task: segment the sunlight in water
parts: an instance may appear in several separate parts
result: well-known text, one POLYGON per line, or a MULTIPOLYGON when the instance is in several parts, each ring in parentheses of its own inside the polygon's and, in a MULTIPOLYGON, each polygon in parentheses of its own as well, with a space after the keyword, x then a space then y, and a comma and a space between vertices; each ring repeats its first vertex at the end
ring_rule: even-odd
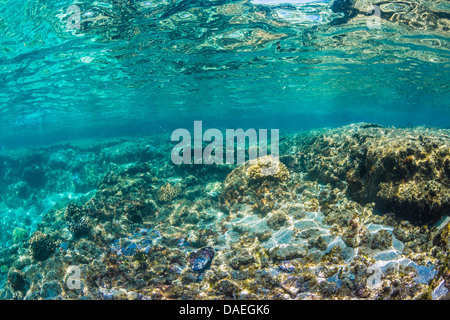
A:
MULTIPOLYGON (((450 286, 450 90, 449 53, 450 1, 439 0, 0 0, 0 300, 80 299, 105 300, 245 300, 292 300, 349 299, 383 300, 448 299, 450 286)), ((178 308, 166 308, 163 313, 168 316, 178 308)))

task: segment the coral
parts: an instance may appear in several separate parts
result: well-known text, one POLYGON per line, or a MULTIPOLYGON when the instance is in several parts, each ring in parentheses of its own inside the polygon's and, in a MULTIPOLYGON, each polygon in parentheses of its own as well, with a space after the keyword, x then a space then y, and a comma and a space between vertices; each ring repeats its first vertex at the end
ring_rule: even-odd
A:
POLYGON ((276 158, 269 155, 269 156, 260 157, 253 161, 250 161, 250 166, 246 169, 246 173, 247 177, 251 180, 272 179, 284 181, 289 179, 289 172, 284 164, 282 163, 276 158))
POLYGON ((13 231, 13 242, 16 243, 22 242, 22 241, 28 237, 28 233, 25 229, 17 227, 13 231))
POLYGON ((89 234, 92 228, 90 220, 85 214, 86 214, 82 208, 75 204, 72 203, 67 205, 64 215, 64 218, 67 222, 68 227, 69 231, 73 234, 74 238, 85 236, 89 234))
POLYGON ((274 201, 271 200, 266 198, 261 198, 260 200, 253 204, 252 208, 254 212, 257 212, 265 214, 271 211, 274 207, 274 201))
POLYGON ((169 183, 164 184, 166 185, 161 186, 157 192, 157 197, 160 202, 168 202, 170 201, 179 195, 180 191, 180 187, 178 186, 173 186, 169 183))
POLYGON ((363 241, 369 237, 368 233, 366 228, 360 223, 360 218, 356 215, 350 219, 350 220, 346 229, 343 233, 342 238, 347 245, 353 248, 358 247, 361 243, 363 241))
POLYGON ((39 231, 34 232, 29 241, 30 247, 31 252, 33 259, 41 261, 45 260, 51 256, 54 252, 57 246, 55 241, 49 236, 39 231))
POLYGON ((89 218, 83 216, 76 220, 73 220, 68 223, 68 228, 75 238, 87 235, 90 233, 92 227, 91 226, 91 222, 90 224, 89 218))
POLYGON ((71 203, 69 204, 68 204, 64 213, 64 219, 67 220, 77 220, 83 215, 83 211, 81 207, 76 204, 72 203, 71 203))

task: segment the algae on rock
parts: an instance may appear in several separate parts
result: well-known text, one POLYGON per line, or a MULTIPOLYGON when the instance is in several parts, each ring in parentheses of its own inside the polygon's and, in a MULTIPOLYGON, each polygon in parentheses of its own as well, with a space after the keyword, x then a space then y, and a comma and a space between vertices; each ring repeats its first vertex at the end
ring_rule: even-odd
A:
POLYGON ((361 123, 325 131, 311 132, 309 138, 304 140, 297 153, 297 158, 301 159, 310 178, 324 183, 328 183, 347 190, 348 195, 354 200, 363 203, 375 202, 377 209, 385 212, 394 211, 398 216, 419 224, 433 223, 450 211, 450 137, 449 130, 425 128, 386 128, 379 125, 361 123))

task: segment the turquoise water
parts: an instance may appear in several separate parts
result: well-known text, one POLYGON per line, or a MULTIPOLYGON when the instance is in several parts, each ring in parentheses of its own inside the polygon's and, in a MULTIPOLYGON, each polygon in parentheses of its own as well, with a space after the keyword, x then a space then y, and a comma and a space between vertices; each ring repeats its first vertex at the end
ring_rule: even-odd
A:
MULTIPOLYGON (((333 223, 347 229, 351 216, 326 220, 312 198, 323 206, 319 191, 342 187, 336 179, 352 184, 351 176, 331 170, 317 173, 312 164, 328 146, 343 154, 350 152, 338 142, 354 133, 399 141, 398 150, 420 135, 435 141, 431 174, 424 177, 394 168, 394 188, 405 181, 439 183, 438 195, 447 193, 449 185, 447 157, 444 151, 448 149, 450 121, 449 50, 450 7, 448 1, 290 0, 214 1, 146 0, 62 1, 46 0, 32 1, 0 0, 0 193, 0 231, 0 299, 87 299, 123 298, 122 288, 135 298, 275 298, 277 293, 273 287, 254 289, 250 279, 244 284, 232 277, 205 275, 193 281, 186 273, 190 262, 209 264, 210 251, 195 251, 207 246, 216 250, 209 273, 219 270, 220 264, 243 230, 254 237, 271 230, 273 236, 261 237, 261 248, 270 252, 267 264, 260 261, 265 255, 249 245, 241 245, 254 255, 244 267, 227 267, 237 271, 265 272, 283 283, 284 298, 297 299, 318 293, 318 298, 360 297, 374 299, 377 291, 365 294, 360 284, 345 291, 341 279, 333 279, 332 295, 297 284, 306 268, 301 254, 283 254, 283 259, 296 266, 294 283, 277 270, 278 252, 274 249, 282 245, 295 246, 294 252, 307 252, 301 247, 324 241, 312 260, 329 254, 336 243, 344 252, 342 260, 349 265, 360 252, 334 234, 333 223), (258 199, 263 205, 242 199, 245 207, 228 210, 225 178, 239 166, 192 168, 188 166, 171 167, 172 132, 179 127, 193 132, 194 121, 203 121, 203 129, 278 129, 281 137, 281 161, 287 165, 290 179, 283 188, 299 197, 287 204, 276 197, 261 201, 260 191, 251 190, 240 197, 258 199), (168 286, 185 286, 184 294, 162 292, 156 284, 161 275, 154 270, 141 279, 146 285, 116 283, 110 279, 97 290, 66 290, 66 278, 49 275, 44 282, 34 275, 50 265, 66 268, 74 258, 73 250, 105 266, 109 263, 100 251, 127 236, 139 248, 148 248, 148 241, 141 247, 142 235, 132 236, 140 228, 158 230, 165 237, 198 244, 174 250, 170 241, 157 240, 184 258, 160 264, 177 271, 161 280, 168 286), (58 249, 36 267, 31 240, 36 229, 52 238, 58 249), (73 231, 78 218, 63 218, 69 203, 79 204, 93 228, 79 239, 73 231), (321 128, 332 135, 329 145, 303 144, 321 128), (176 200, 158 201, 158 191, 168 183, 176 200), (304 221, 313 221, 319 231, 314 236, 296 237, 305 231, 304 221), (188 290, 202 287, 202 281, 210 281, 212 290, 198 297, 188 290), (146 214, 140 212, 144 195, 156 201, 146 214), (90 200, 105 209, 100 218, 87 207, 90 200), (278 209, 289 218, 279 229, 269 227, 278 221, 278 209), (357 123, 377 123, 388 131, 352 126, 357 123), (138 167, 135 171, 154 176, 154 181, 134 176, 126 169, 138 167), (107 188, 122 190, 112 199, 103 198, 107 188), (203 241, 197 233, 206 228, 216 230, 203 241), (128 221, 110 217, 111 211, 125 213, 128 221), (263 223, 255 230, 247 226, 241 215, 253 223, 263 223), (195 209, 199 216, 181 212, 184 205, 195 209), (104 182, 112 171, 120 177, 109 184, 104 182), (224 281, 236 282, 231 297, 224 281), (260 215, 249 214, 251 205, 259 207, 260 215), (181 237, 182 233, 193 235, 196 241, 181 237), (77 246, 94 248, 83 253, 77 246), (137 215, 130 214, 132 206, 137 206, 137 215), (307 218, 296 216, 298 210, 304 212, 307 218), (140 185, 141 193, 128 186, 140 185), (13 244, 13 253, 6 251, 13 244)), ((421 283, 429 284, 433 299, 446 295, 447 280, 436 273, 445 259, 434 252, 426 262, 405 253, 403 247, 409 240, 385 220, 360 219, 362 225, 372 226, 371 237, 382 228, 394 239, 392 250, 369 253, 375 260, 366 263, 381 267, 387 280, 387 265, 414 266, 421 283)), ((384 218, 393 211, 403 220, 407 210, 433 215, 430 220, 420 218, 419 228, 427 224, 433 237, 446 228, 436 223, 450 214, 448 201, 419 196, 417 205, 408 200, 395 207, 390 193, 382 194, 384 181, 374 193, 369 185, 367 195, 356 195, 346 189, 333 198, 338 209, 344 201, 355 203, 351 213, 359 215, 368 202, 376 202, 374 215, 384 218)), ((92 288, 87 274, 107 272, 84 261, 82 265, 82 286, 92 288)), ((417 167, 426 167, 416 151, 406 152, 399 163, 412 153, 417 159, 417 167)), ((374 181, 361 170, 362 189, 374 181)), ((431 254, 433 241, 416 250, 431 254)), ((377 149, 383 158, 391 146, 387 143, 377 149)), ((343 168, 355 159, 337 158, 343 168)), ((389 176, 389 166, 384 163, 382 176, 389 176)), ((427 148, 414 142, 411 150, 427 148)), ((414 299, 414 294, 399 295, 403 299, 414 299)))
POLYGON ((359 1, 349 8, 358 12, 356 16, 335 25, 346 13, 332 11, 330 1, 320 2, 301 1, 291 6, 263 5, 264 1, 249 2, 235 1, 147 1, 81 2, 47 1, 43 2, 3 1, 1 8, 1 91, 0 96, 2 125, 0 135, 4 144, 11 146, 21 142, 80 136, 89 131, 88 135, 113 134, 116 127, 125 132, 150 132, 173 127, 186 127, 193 119, 208 120, 211 127, 225 126, 252 127, 287 127, 297 130, 339 125, 361 121, 375 122, 388 125, 415 125, 448 126, 448 58, 448 8, 446 2, 390 2, 381 4, 380 29, 368 29, 367 5, 359 1), (81 9, 80 28, 67 29, 67 21, 71 15, 65 11, 73 3, 81 9), (309 21, 304 12, 320 15, 322 21, 309 21))

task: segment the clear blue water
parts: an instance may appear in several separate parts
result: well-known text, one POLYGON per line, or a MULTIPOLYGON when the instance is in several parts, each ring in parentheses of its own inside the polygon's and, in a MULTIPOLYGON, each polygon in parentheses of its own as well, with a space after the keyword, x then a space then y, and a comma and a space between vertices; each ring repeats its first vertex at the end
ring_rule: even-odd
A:
POLYGON ((254 127, 299 130, 339 125, 362 121, 399 126, 411 125, 449 126, 449 98, 448 3, 444 1, 392 2, 381 5, 380 29, 369 29, 367 7, 360 3, 341 5, 342 12, 332 10, 332 1, 282 1, 291 5, 268 1, 126 1, 3 1, 0 5, 0 113, 1 117, 0 142, 5 147, 79 137, 169 131, 173 128, 190 126, 193 120, 202 120, 210 127, 254 127), (71 4, 80 7, 80 29, 67 27, 67 21, 74 12, 65 12, 71 4), (342 20, 350 9, 358 13, 353 17, 342 20), (307 18, 313 14, 321 16, 320 20, 307 18))

